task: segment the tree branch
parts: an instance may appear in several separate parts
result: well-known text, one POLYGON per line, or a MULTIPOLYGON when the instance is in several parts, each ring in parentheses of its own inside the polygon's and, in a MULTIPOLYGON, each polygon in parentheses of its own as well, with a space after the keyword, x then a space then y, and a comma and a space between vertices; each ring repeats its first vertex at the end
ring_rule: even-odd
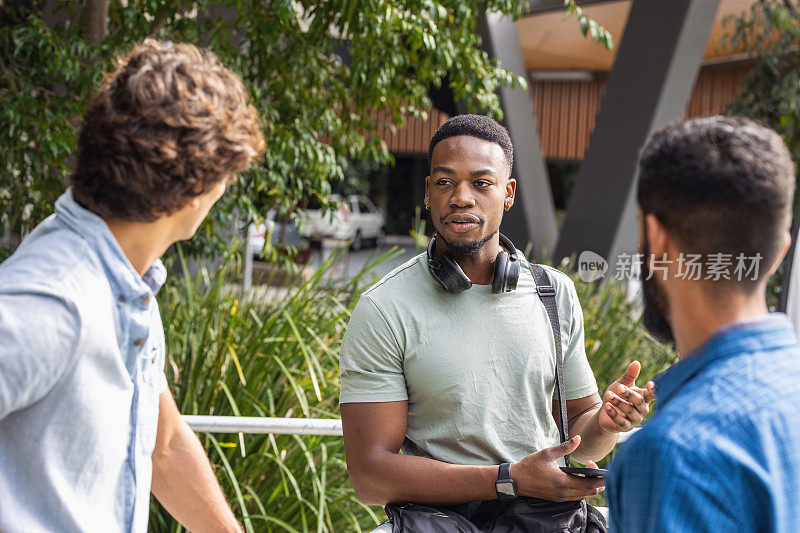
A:
MULTIPOLYGON (((165 26, 168 21, 167 17, 163 16, 159 16, 159 17, 155 19, 149 32, 148 33, 148 38, 155 38, 158 32, 165 26)), ((175 17, 177 18, 180 14, 189 10, 192 6, 193 2, 191 1, 186 1, 178 4, 175 8, 175 17)))
POLYGON ((97 47, 108 35, 108 15, 110 0, 87 0, 82 18, 84 23, 84 29, 89 43, 97 47))

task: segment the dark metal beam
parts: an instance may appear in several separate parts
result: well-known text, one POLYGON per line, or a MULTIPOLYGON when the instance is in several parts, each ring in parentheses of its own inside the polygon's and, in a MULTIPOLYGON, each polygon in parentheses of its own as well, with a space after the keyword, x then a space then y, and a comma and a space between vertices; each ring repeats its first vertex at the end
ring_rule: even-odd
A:
POLYGON ((579 172, 555 255, 555 260, 589 249, 607 258, 612 269, 618 252, 636 252, 637 238, 635 188, 639 150, 653 131, 683 116, 718 7, 719 0, 636 0, 632 6, 624 36, 613 68, 609 76, 606 92, 583 164, 579 172))
MULTIPOLYGON (((504 123, 510 134, 515 151, 515 162, 512 174, 517 179, 517 190, 514 208, 505 214, 501 230, 521 248, 532 242, 534 257, 539 258, 543 255, 551 255, 557 238, 557 230, 555 214, 549 182, 536 127, 531 95, 529 91, 504 87, 498 90, 504 115, 504 123)), ((516 21, 493 13, 478 20, 478 31, 483 40, 483 48, 493 57, 498 59, 504 67, 526 78, 526 70, 519 43, 516 21)))

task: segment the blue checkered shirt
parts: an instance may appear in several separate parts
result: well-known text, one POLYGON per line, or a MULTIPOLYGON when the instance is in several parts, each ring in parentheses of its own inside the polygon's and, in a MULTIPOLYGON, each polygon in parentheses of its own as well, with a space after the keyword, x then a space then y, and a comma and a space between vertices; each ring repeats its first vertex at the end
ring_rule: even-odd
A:
POLYGON ((658 410, 642 430, 635 434, 622 446, 612 462, 606 490, 610 512, 610 525, 615 532, 768 532, 793 533, 800 531, 800 351, 795 331, 785 315, 775 313, 759 320, 734 324, 720 330, 682 361, 656 379, 658 410))

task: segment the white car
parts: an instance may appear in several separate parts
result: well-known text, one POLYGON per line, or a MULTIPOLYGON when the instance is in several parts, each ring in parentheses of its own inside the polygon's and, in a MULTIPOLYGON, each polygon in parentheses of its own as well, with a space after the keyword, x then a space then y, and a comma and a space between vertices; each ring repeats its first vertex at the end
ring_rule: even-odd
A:
POLYGON ((377 247, 382 247, 385 235, 384 229, 385 219, 383 215, 367 197, 355 195, 351 195, 343 199, 337 195, 331 195, 331 201, 340 204, 338 208, 332 208, 326 211, 319 209, 305 209, 298 218, 300 234, 310 239, 319 239, 326 237, 347 240, 352 240, 351 250, 360 250, 364 245, 365 241, 373 241, 377 247))
POLYGON ((308 248, 308 244, 301 236, 297 226, 293 220, 289 217, 276 221, 276 212, 272 208, 268 213, 264 222, 258 225, 252 224, 248 227, 250 252, 255 257, 260 257, 264 248, 266 236, 270 235, 271 244, 278 247, 288 245, 292 246, 300 250, 308 248))

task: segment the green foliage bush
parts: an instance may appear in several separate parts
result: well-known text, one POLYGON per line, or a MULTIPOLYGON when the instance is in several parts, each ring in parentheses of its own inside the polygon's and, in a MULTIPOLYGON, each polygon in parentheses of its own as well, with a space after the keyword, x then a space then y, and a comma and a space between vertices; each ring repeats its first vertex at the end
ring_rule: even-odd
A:
MULTIPOLYGON (((580 279, 571 262, 566 262, 559 267, 573 279, 584 316, 585 342, 587 357, 596 379, 601 395, 609 385, 620 377, 632 361, 637 360, 641 363, 642 369, 636 385, 642 387, 651 379, 668 368, 679 359, 674 348, 655 339, 640 324, 641 305, 639 297, 630 298, 623 282, 613 278, 602 284, 585 282, 580 279)), ((613 454, 597 464, 602 468, 609 464, 613 454)), ((657 407, 657 401, 651 405, 651 414, 657 407)))
MULTIPOLYGON (((665 370, 679 359, 673 348, 654 339, 640 324, 640 304, 638 298, 630 299, 622 282, 613 279, 601 285, 581 281, 572 265, 568 263, 559 267, 573 279, 584 315, 586 353, 601 394, 605 391, 610 384, 620 377, 632 360, 638 360, 643 366, 636 385, 643 387, 646 382, 665 370)), ((596 506, 606 506, 605 494, 601 493, 588 499, 589 503, 596 506)), ((613 457, 613 453, 597 463, 600 468, 607 468, 613 457)), ((657 401, 651 404, 651 415, 657 408, 657 401)))
MULTIPOLYGON (((752 118, 772 128, 781 134, 792 155, 796 165, 800 165, 800 51, 797 46, 800 35, 800 2, 796 0, 761 0, 750 5, 748 10, 737 16, 729 16, 724 22, 729 33, 723 39, 722 45, 735 52, 745 51, 754 65, 743 81, 743 89, 728 107, 727 114, 752 118)), ((785 309, 789 277, 784 275, 791 264, 794 246, 767 285, 767 302, 771 310, 785 309)), ((796 187, 793 205, 794 220, 792 226, 794 239, 798 226, 797 212, 800 201, 800 187, 796 187)))
MULTIPOLYGON (((227 283, 230 275, 224 270, 211 277, 201 274, 195 279, 185 276, 170 281, 158 295, 165 330, 168 356, 167 377, 181 413, 232 416, 338 418, 338 348, 351 311, 372 264, 359 276, 333 288, 325 279, 330 265, 325 263, 306 283, 289 288, 267 288, 247 295, 227 283)), ((244 521, 247 531, 358 531, 372 528, 378 522, 374 512, 355 501, 346 472, 342 438, 325 436, 199 434, 235 513, 244 521)), ((151 532, 183 531, 155 501, 151 508, 151 532)))
POLYGON ((581 281, 576 274, 571 273, 584 314, 586 351, 588 359, 596 377, 599 388, 603 391, 614 381, 620 377, 631 362, 637 359, 643 366, 637 385, 641 386, 645 383, 677 361, 677 355, 673 348, 656 340, 640 325, 640 302, 638 298, 630 299, 622 283, 616 280, 611 280, 601 285, 581 281))
POLYGON ((724 37, 722 45, 731 51, 738 52, 745 51, 753 63, 753 67, 743 81, 743 89, 730 105, 728 112, 733 115, 744 116, 760 121, 774 129, 782 135, 796 162, 800 162, 800 52, 796 46, 800 36, 800 4, 797 0, 767 1, 762 0, 749 6, 748 10, 737 16, 730 16, 724 22, 729 33, 724 37))

